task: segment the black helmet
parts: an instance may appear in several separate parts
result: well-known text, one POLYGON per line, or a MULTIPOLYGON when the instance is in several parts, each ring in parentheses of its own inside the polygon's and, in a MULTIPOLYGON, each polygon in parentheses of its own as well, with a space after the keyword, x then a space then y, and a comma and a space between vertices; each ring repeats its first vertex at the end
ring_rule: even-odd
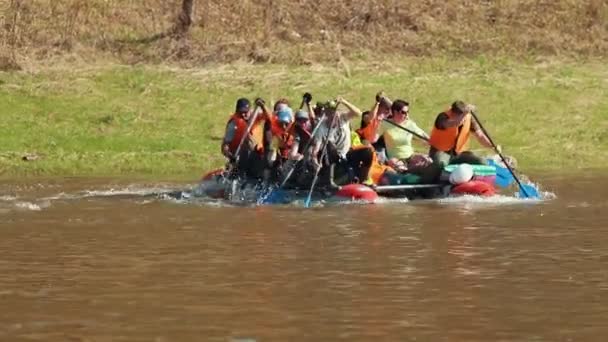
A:
POLYGON ((235 112, 236 111, 238 113, 244 113, 249 112, 250 108, 250 101, 246 98, 240 98, 237 100, 235 112))

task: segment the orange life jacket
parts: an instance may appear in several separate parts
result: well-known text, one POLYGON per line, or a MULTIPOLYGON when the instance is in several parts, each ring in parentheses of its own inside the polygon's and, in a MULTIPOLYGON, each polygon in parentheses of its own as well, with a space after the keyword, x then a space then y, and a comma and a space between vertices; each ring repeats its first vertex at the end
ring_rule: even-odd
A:
MULTIPOLYGON (((462 125, 458 126, 450 127, 443 129, 437 129, 437 127, 433 127, 431 134, 429 143, 436 149, 445 152, 449 152, 453 150, 457 155, 467 150, 470 133, 471 123, 471 116, 467 115, 462 125)), ((444 112, 448 117, 450 119, 456 117, 456 114, 449 110, 444 112)))
POLYGON ((372 164, 370 168, 370 171, 369 176, 372 180, 374 184, 378 185, 380 182, 385 172, 391 168, 390 166, 379 163, 376 152, 374 151, 373 150, 373 155, 372 164))
POLYGON ((372 182, 377 185, 379 184, 381 180, 383 175, 387 170, 392 168, 390 166, 379 163, 376 151, 371 146, 367 145, 360 145, 356 146, 352 146, 352 150, 366 149, 367 148, 372 150, 372 162, 369 171, 368 177, 371 178, 372 182))
POLYGON ((271 127, 273 139, 277 139, 278 143, 278 151, 281 157, 287 158, 290 152, 295 140, 295 124, 293 123, 286 128, 283 127, 276 116, 273 116, 271 120, 271 127))
MULTIPOLYGON (((229 145, 230 152, 234 154, 235 153, 245 134, 249 134, 252 132, 247 132, 248 122, 238 113, 234 113, 230 118, 227 124, 230 124, 230 122, 235 122, 235 133, 233 138, 229 145)), ((257 116, 256 121, 251 128, 251 131, 262 122, 265 121, 263 117, 257 116)), ((255 149, 259 152, 263 150, 263 145, 259 142, 258 142, 255 149)))
POLYGON ((365 128, 361 128, 355 131, 359 134, 359 135, 362 140, 366 140, 368 142, 372 142, 374 139, 377 131, 381 121, 376 118, 374 118, 365 128))

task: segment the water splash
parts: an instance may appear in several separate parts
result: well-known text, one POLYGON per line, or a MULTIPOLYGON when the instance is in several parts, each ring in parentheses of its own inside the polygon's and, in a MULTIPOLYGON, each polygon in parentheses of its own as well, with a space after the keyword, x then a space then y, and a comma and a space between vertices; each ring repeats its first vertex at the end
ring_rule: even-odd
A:
POLYGON ((543 201, 539 199, 525 198, 519 198, 515 196, 498 195, 490 196, 485 196, 466 195, 462 196, 456 196, 433 200, 441 204, 482 204, 497 205, 495 204, 503 205, 514 204, 533 203, 537 203, 543 201))
POLYGON ((19 210, 39 211, 41 211, 45 206, 40 205, 35 203, 29 202, 16 202, 15 204, 15 208, 19 210))
MULTIPOLYGON (((0 196, 0 206, 7 210, 26 210, 37 211, 50 207, 55 201, 67 202, 87 199, 102 200, 110 200, 114 198, 131 199, 141 205, 145 205, 159 201, 183 205, 194 205, 220 207, 228 207, 243 206, 250 207, 270 205, 288 207, 302 207, 305 194, 293 191, 279 190, 277 186, 263 186, 259 184, 247 183, 238 183, 233 196, 227 201, 222 194, 226 189, 226 182, 217 182, 206 182, 188 185, 165 184, 141 185, 134 184, 121 187, 115 186, 104 189, 88 189, 75 192, 61 192, 54 195, 38 198, 21 198, 12 194, 0 196)), ((498 195, 490 197, 468 196, 451 197, 431 200, 417 200, 412 202, 418 203, 433 202, 448 205, 457 204, 502 205, 532 203, 558 198, 554 193, 547 191, 541 191, 541 199, 531 199, 519 198, 514 188, 512 196, 498 195)), ((358 205, 371 204, 364 201, 341 200, 320 196, 314 196, 314 208, 330 206, 358 205)), ((377 205, 388 204, 405 204, 411 201, 406 198, 389 198, 381 197, 373 203, 377 205)))

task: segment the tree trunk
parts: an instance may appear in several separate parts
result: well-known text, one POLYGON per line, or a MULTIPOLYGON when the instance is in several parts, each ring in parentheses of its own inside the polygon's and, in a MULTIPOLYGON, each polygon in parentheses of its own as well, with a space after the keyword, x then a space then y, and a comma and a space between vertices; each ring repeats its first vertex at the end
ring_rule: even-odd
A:
POLYGON ((177 23, 175 29, 175 34, 179 37, 185 36, 188 32, 192 24, 192 17, 194 2, 194 0, 182 0, 182 8, 177 20, 177 23))

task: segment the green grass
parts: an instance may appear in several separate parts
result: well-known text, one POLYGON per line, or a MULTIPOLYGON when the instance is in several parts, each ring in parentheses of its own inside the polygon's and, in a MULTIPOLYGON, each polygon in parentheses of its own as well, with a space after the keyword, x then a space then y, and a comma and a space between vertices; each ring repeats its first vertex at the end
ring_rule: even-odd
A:
POLYGON ((211 66, 199 69, 174 69, 156 66, 106 66, 44 69, 36 72, 0 73, 0 174, 4 177, 37 176, 148 176, 156 178, 191 178, 199 176, 203 171, 223 164, 219 146, 227 118, 233 109, 236 98, 262 96, 268 100, 286 96, 298 105, 302 92, 311 91, 316 100, 341 95, 362 108, 370 108, 375 93, 382 88, 392 98, 403 98, 412 102, 412 116, 422 128, 430 129, 435 115, 457 98, 476 104, 483 123, 496 142, 502 145, 505 153, 515 156, 523 170, 567 170, 605 167, 608 163, 608 72, 605 61, 568 62, 552 61, 522 63, 505 60, 489 60, 481 57, 476 59, 450 61, 443 59, 411 59, 378 63, 368 62, 339 67, 317 66, 250 65, 246 64, 211 66), (29 162, 20 160, 25 153, 36 153, 41 159, 29 162))

